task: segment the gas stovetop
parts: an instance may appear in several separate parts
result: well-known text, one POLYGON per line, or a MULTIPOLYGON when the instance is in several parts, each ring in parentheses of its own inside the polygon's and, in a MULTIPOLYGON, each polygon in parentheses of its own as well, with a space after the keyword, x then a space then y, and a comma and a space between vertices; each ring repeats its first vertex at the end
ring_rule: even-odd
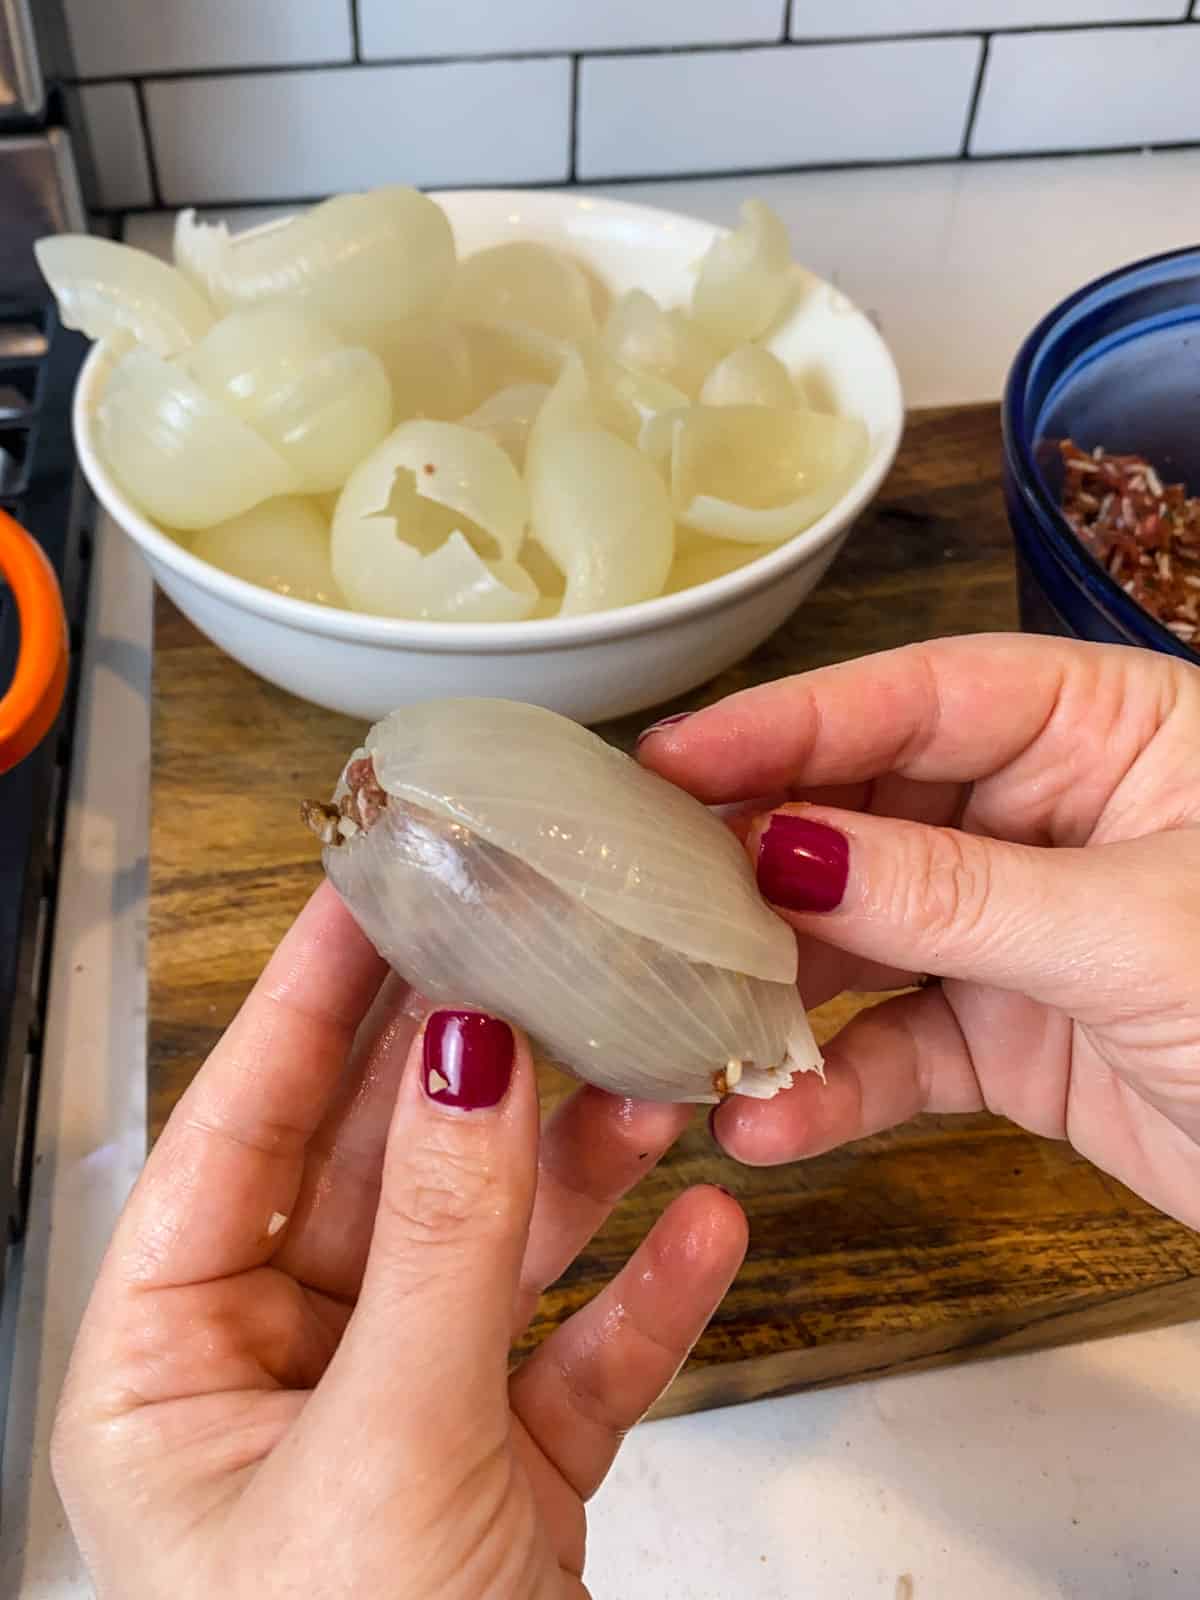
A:
MULTIPOLYGON (((28 1206, 34 1128, 61 823, 66 794, 90 547, 85 525, 91 507, 77 474, 69 422, 74 383, 86 348, 83 338, 62 328, 51 305, 0 301, 0 506, 34 535, 45 549, 62 587, 71 633, 72 676, 58 723, 39 747, 0 779, 0 1225, 0 1291, 4 1290, 9 1246, 23 1233, 28 1206)), ((0 693, 10 684, 20 635, 13 598, 0 578, 0 693)), ((7 1397, 7 1353, 0 1349, 0 1438, 7 1397)))

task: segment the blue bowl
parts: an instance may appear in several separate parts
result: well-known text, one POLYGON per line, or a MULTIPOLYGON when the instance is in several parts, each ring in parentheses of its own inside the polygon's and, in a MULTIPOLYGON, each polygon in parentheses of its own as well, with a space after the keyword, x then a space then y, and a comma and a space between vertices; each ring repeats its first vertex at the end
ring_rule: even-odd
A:
POLYGON ((1165 482, 1184 482, 1192 495, 1200 495, 1200 247, 1148 259, 1113 273, 1080 290, 1055 308, 1026 340, 1010 372, 1003 402, 1005 493, 1016 549, 1020 616, 1025 631, 1136 645, 1191 659, 1196 653, 1132 601, 1080 543, 1059 511, 1064 474, 1057 444, 1068 436, 1083 448, 1145 456, 1165 482))

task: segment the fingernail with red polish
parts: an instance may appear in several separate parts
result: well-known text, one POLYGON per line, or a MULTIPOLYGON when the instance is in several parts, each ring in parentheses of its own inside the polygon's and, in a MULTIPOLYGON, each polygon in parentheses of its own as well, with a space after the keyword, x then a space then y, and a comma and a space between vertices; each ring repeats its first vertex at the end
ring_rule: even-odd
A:
POLYGON ((422 1083, 426 1095, 440 1105, 468 1111, 493 1107, 503 1099, 512 1078, 516 1044, 511 1028, 503 1021, 479 1012, 436 1010, 427 1020, 423 1044, 422 1083))
POLYGON ((692 714, 689 712, 682 712, 660 720, 647 728, 638 736, 638 745, 652 735, 667 728, 677 725, 687 719, 692 714))
POLYGON ((805 817, 781 812, 772 817, 759 843, 756 871, 759 890, 769 902, 784 909, 801 912, 824 912, 834 910, 843 900, 848 877, 848 841, 843 834, 824 824, 805 817))

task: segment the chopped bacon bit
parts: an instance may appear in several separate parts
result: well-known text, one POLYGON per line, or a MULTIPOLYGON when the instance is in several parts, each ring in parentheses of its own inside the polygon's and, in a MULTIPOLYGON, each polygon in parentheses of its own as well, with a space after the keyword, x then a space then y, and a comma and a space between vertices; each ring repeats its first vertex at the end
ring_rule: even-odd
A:
POLYGON ((1081 542, 1131 597, 1187 645, 1200 638, 1194 591, 1200 588, 1200 497, 1190 498, 1183 484, 1164 484, 1156 469, 1144 459, 1133 455, 1109 455, 1101 446, 1085 453, 1069 440, 1059 446, 1067 474, 1063 498, 1063 515, 1081 542))

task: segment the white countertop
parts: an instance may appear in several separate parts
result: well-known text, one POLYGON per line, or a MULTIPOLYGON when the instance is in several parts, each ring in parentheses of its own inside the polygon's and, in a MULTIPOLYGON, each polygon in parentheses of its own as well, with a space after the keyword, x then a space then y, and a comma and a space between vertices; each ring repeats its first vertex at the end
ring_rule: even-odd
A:
MULTIPOLYGON (((1014 1600, 1182 1600, 1200 1585, 1200 1526, 1193 1485, 1200 1454, 1200 1324, 1058 1351, 775 1400, 648 1425, 634 1433, 593 1508, 588 1579, 597 1600, 1014 1600)), ((89 627, 77 756, 70 800, 12 1402, 2 1488, 0 1594, 22 1600, 61 1600, 90 1593, 47 1472, 46 1437, 73 1332, 112 1223, 144 1148, 145 903, 151 590, 146 570, 118 534, 102 526, 89 627)), ((995 399, 1019 339, 1056 299, 1094 275, 1138 256, 1197 242, 1200 231, 1200 151, 621 186, 617 194, 729 222, 747 193, 763 194, 789 221, 798 256, 873 312, 896 353, 911 406, 995 399)), ((167 220, 145 216, 130 220, 131 241, 161 246, 167 220)))

